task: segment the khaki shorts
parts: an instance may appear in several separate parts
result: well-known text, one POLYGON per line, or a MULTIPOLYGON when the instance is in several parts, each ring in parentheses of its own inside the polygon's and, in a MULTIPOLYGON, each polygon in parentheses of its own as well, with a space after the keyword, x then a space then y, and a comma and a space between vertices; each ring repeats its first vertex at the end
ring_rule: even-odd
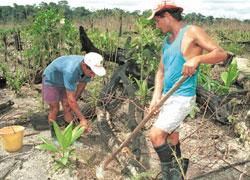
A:
POLYGON ((170 134, 170 133, 174 132, 178 132, 181 124, 186 117, 192 110, 195 104, 196 98, 196 96, 189 97, 179 96, 170 96, 167 100, 163 105, 159 114, 158 118, 154 124, 154 126, 155 126, 170 134))

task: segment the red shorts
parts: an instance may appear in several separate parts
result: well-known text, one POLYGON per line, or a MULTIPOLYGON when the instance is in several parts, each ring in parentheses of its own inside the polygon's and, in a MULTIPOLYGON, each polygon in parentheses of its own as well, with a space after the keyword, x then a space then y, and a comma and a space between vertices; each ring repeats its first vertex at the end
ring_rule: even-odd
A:
POLYGON ((65 87, 46 86, 44 83, 45 78, 43 75, 42 82, 42 101, 48 104, 52 104, 59 103, 62 99, 67 98, 66 90, 65 87))

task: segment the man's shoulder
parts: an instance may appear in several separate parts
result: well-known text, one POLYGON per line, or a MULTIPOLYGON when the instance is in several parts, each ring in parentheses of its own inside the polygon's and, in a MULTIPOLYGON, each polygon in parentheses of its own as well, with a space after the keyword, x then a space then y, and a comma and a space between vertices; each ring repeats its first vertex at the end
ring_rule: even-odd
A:
POLYGON ((204 30, 201 30, 203 29, 198 26, 194 25, 190 25, 187 30, 188 33, 193 33, 191 34, 196 33, 198 33, 204 30))
POLYGON ((67 55, 65 56, 61 56, 55 59, 55 61, 63 61, 67 62, 74 61, 82 61, 84 58, 84 56, 78 55, 67 55))
POLYGON ((199 39, 199 38, 204 36, 206 34, 205 31, 201 30, 203 29, 199 27, 194 25, 189 25, 191 26, 187 29, 186 33, 187 31, 186 36, 186 38, 189 38, 194 40, 199 39))
POLYGON ((81 63, 84 57, 85 56, 74 55, 71 55, 67 56, 62 56, 55 59, 51 64, 54 64, 51 66, 54 66, 58 69, 60 69, 60 71, 67 71, 71 72, 73 69, 77 69, 81 63))

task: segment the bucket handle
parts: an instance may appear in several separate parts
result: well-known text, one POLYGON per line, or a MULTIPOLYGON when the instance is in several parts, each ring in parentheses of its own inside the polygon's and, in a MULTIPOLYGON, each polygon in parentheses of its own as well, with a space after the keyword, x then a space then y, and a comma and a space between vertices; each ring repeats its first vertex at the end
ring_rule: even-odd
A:
POLYGON ((11 126, 10 126, 12 130, 14 133, 15 134, 16 133, 13 127, 11 126))

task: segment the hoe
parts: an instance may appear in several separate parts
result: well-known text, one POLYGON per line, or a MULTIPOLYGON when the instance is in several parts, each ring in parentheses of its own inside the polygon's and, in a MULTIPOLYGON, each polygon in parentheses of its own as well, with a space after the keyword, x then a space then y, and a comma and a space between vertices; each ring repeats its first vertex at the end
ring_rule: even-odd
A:
POLYGON ((115 157, 130 141, 136 134, 146 123, 153 115, 155 111, 159 109, 164 103, 179 87, 188 77, 186 76, 182 76, 174 85, 164 96, 152 109, 144 118, 139 124, 133 131, 125 141, 120 145, 118 149, 111 154, 104 162, 101 166, 97 167, 96 172, 96 177, 101 180, 104 178, 104 172, 107 166, 115 157))

